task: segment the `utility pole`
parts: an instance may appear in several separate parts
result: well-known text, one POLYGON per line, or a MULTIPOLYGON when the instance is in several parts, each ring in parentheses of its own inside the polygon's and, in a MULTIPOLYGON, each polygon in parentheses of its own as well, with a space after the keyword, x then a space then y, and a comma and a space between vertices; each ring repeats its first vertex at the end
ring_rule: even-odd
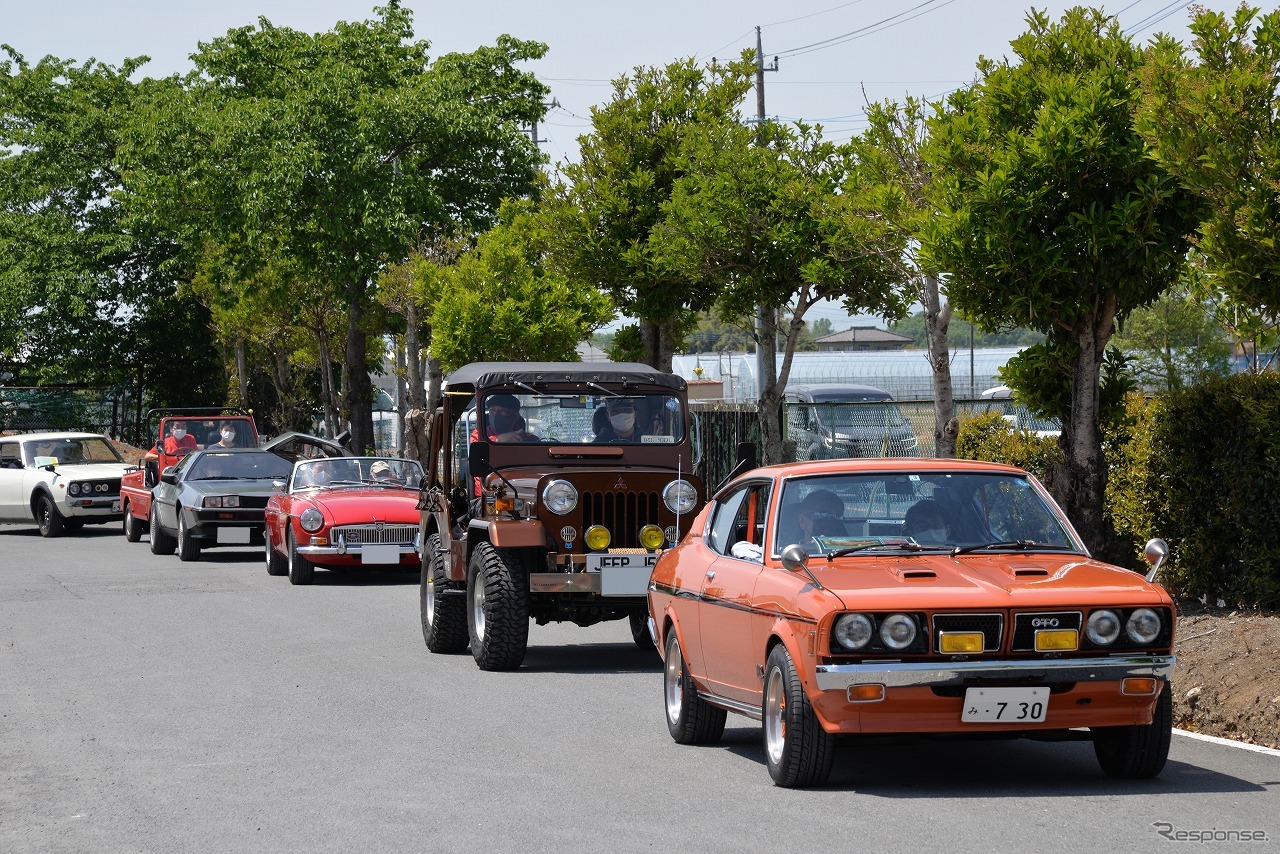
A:
MULTIPOLYGON (((530 135, 531 141, 537 146, 548 141, 545 139, 540 139, 538 135, 538 123, 536 119, 531 123, 530 135)), ((553 97, 552 101, 548 103, 544 102, 544 106, 550 109, 554 109, 560 106, 557 99, 553 97)))
MULTIPOLYGON (((773 318, 774 326, 776 337, 776 307, 759 305, 756 322, 757 344, 756 364, 757 384, 756 392, 758 400, 762 394, 767 370, 769 376, 776 376, 776 352, 765 352, 764 332, 773 318)), ((756 69, 757 117, 757 140, 761 138, 760 134, 766 117, 765 108, 764 71, 778 71, 778 60, 776 56, 771 64, 766 67, 763 56, 761 29, 758 25, 756 29, 757 41, 756 53, 757 65, 756 69)))

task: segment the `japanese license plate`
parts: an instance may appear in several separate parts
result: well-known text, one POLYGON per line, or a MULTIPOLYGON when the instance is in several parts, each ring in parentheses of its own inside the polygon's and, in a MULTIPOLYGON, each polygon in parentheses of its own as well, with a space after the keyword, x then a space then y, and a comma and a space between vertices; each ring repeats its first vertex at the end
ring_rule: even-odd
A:
POLYGON ((117 500, 112 502, 111 508, 112 512, 120 512, 122 508, 121 501, 117 500))
POLYGON ((969 688, 966 692, 961 722, 1032 723, 1045 721, 1050 690, 1046 687, 1029 688, 969 688))
POLYGON ((216 529, 216 542, 221 545, 225 544, 230 545, 245 545, 249 544, 251 540, 249 528, 240 528, 220 527, 216 529))
POLYGON ((599 572, 601 576, 601 596, 640 596, 646 593, 651 572, 659 556, 657 553, 638 553, 636 554, 588 554, 586 560, 586 571, 591 572, 599 572))
POLYGON ((365 544, 361 550, 361 564, 399 564, 400 557, 399 546, 392 544, 365 544))

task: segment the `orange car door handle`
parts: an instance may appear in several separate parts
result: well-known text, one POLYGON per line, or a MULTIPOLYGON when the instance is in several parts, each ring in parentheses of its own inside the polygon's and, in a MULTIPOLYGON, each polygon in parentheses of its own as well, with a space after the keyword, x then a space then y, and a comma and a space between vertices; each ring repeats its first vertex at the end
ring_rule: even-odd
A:
POLYGON ((713 580, 716 574, 714 570, 708 570, 705 577, 709 580, 713 580))

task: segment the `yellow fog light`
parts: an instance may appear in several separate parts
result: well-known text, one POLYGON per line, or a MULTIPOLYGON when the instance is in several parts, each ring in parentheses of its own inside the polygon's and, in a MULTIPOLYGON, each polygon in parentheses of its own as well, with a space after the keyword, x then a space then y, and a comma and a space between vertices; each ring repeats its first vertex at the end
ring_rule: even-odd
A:
POLYGON ((587 529, 584 539, 588 548, 594 551, 602 550, 608 547, 611 541, 611 536, 609 532, 605 527, 598 525, 593 525, 587 529))
POLYGON ((502 497, 497 497, 494 502, 494 508, 495 512, 511 512, 515 510, 515 498, 512 496, 504 496, 502 497))
POLYGON ((658 526, 650 524, 643 527, 639 534, 640 543, 646 549, 650 551, 654 551, 662 547, 665 541, 665 537, 662 530, 658 526))
POLYGON ((1075 651, 1078 647, 1078 632, 1072 628, 1063 630, 1036 630, 1035 635, 1035 649, 1040 652, 1055 651, 1075 651))
POLYGON ((939 636, 940 653, 981 653, 984 649, 985 638, 983 632, 942 632, 939 636))

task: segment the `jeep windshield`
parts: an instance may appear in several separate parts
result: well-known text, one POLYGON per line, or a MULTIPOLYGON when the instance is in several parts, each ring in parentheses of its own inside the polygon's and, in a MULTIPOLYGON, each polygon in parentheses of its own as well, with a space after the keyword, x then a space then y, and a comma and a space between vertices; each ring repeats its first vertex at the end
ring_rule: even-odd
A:
POLYGON ((660 393, 608 392, 602 388, 599 394, 510 392, 490 392, 481 399, 483 417, 475 438, 481 433, 491 442, 534 442, 564 444, 677 444, 683 441, 685 417, 680 397, 660 393))

